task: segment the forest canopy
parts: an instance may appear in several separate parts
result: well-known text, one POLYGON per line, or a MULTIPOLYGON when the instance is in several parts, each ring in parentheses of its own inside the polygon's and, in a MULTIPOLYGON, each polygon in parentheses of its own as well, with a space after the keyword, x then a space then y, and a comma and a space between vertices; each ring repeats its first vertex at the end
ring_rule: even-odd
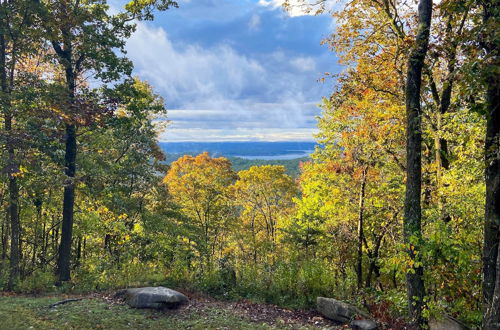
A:
POLYGON ((0 289, 25 293, 91 291, 158 284, 199 291, 227 299, 247 299, 296 308, 311 308, 319 296, 339 299, 365 308, 388 327, 408 326, 426 328, 429 320, 450 315, 473 328, 498 329, 500 322, 500 143, 498 31, 500 13, 495 1, 446 0, 413 2, 389 0, 355 0, 330 7, 325 2, 284 1, 285 10, 297 6, 335 18, 335 30, 322 41, 341 61, 343 72, 320 77, 324 81, 335 80, 335 88, 321 100, 316 149, 309 159, 296 160, 292 172, 278 162, 243 167, 224 157, 211 157, 207 152, 167 160, 158 143, 158 135, 169 127, 159 119, 167 116, 165 101, 151 84, 132 74, 133 65, 124 48, 140 21, 151 20, 161 11, 178 7, 173 0, 131 1, 117 12, 104 0, 13 0, 0 2, 0 289))

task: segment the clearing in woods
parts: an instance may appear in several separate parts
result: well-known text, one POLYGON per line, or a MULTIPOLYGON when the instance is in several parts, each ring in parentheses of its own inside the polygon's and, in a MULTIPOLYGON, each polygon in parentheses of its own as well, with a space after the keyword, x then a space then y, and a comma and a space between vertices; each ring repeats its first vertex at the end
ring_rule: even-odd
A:
POLYGON ((191 295, 189 304, 178 309, 161 311, 149 310, 139 310, 130 308, 121 301, 114 298, 112 294, 95 294, 83 296, 54 295, 48 296, 4 295, 0 296, 0 329, 136 329, 319 329, 336 329, 340 327, 312 312, 289 310, 270 305, 252 303, 244 301, 238 302, 228 302, 200 296, 191 295), (84 299, 49 307, 53 304, 68 299, 80 299, 84 299))

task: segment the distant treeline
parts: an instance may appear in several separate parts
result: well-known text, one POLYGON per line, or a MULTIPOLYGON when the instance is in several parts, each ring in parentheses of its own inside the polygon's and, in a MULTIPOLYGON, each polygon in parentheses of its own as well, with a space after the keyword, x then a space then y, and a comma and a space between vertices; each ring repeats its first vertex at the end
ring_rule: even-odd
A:
MULTIPOLYGON (((298 177, 300 173, 300 164, 309 161, 310 159, 309 157, 305 157, 293 159, 281 160, 272 160, 252 159, 248 159, 237 157, 226 157, 231 161, 232 167, 234 171, 238 172, 242 170, 246 170, 253 166, 272 165, 283 165, 286 169, 286 174, 287 174, 294 178, 298 177)), ((172 154, 166 154, 166 161, 169 165, 176 160, 184 155, 183 153, 176 153, 172 154)), ((195 153, 187 153, 190 155, 195 156, 195 153)))

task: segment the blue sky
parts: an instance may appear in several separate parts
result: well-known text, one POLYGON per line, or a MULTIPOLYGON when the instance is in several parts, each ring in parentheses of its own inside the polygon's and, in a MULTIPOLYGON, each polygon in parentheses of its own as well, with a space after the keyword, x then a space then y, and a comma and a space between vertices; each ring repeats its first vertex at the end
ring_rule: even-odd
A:
POLYGON ((164 97, 168 110, 168 118, 172 122, 160 139, 166 141, 237 141, 252 140, 269 141, 312 140, 316 125, 316 117, 320 112, 317 106, 323 96, 328 95, 332 89, 332 82, 322 83, 317 82, 325 72, 338 72, 340 68, 334 55, 326 46, 321 46, 320 41, 330 33, 332 28, 332 19, 329 15, 309 16, 298 10, 286 14, 279 5, 279 0, 179 0, 180 9, 172 9, 157 15, 154 22, 140 22, 137 30, 127 45, 128 56, 135 64, 135 74, 153 85, 155 91, 164 97))

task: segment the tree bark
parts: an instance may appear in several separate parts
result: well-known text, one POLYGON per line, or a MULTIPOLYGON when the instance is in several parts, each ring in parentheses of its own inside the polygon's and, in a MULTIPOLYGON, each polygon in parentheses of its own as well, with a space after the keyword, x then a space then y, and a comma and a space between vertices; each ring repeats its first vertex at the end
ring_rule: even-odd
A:
POLYGON ((67 181, 64 188, 63 213, 61 237, 59 248, 58 267, 58 281, 61 282, 70 281, 70 272, 71 250, 72 241, 73 219, 74 212, 75 190, 74 180, 76 171, 76 155, 77 151, 76 140, 76 129, 75 125, 66 125, 66 145, 65 164, 66 168, 65 173, 67 177, 67 181))
POLYGON ((421 216, 422 150, 421 108, 420 101, 422 72, 428 47, 432 12, 432 0, 420 0, 418 7, 418 20, 419 24, 414 47, 410 52, 407 71, 407 79, 405 89, 407 125, 407 169, 404 222, 404 242, 408 246, 407 253, 412 262, 411 267, 406 275, 409 315, 412 323, 422 328, 426 323, 422 313, 424 305, 425 289, 423 278, 423 268, 417 259, 422 239, 421 226, 421 216))
POLYGON ((500 244, 497 243, 497 248, 496 270, 495 287, 492 296, 491 301, 485 314, 485 318, 484 327, 485 330, 496 330, 500 329, 500 244))
MULTIPOLYGON (((72 237, 74 214, 75 190, 76 160, 77 152, 76 127, 71 118, 66 125, 65 156, 65 174, 67 178, 64 188, 63 211, 61 238, 59 249, 57 273, 59 284, 70 280, 70 271, 71 255, 72 237)), ((76 91, 76 74, 73 61, 73 49, 71 31, 62 30, 64 50, 59 43, 53 40, 52 44, 55 52, 60 58, 60 62, 64 65, 65 71, 66 85, 68 96, 68 108, 70 114, 74 111, 76 91)))
POLYGON ((41 248, 42 248, 40 256, 40 261, 42 269, 45 270, 46 263, 47 257, 48 242, 49 234, 46 230, 46 223, 47 222, 43 221, 42 236, 41 248))
POLYGON ((36 215, 34 229, 33 247, 32 262, 32 266, 31 264, 32 269, 36 269, 37 257, 38 250, 39 244, 39 227, 41 223, 42 219, 42 202, 40 198, 35 198, 34 203, 34 205, 36 209, 36 215))
POLYGON ((12 137, 12 122, 13 118, 10 99, 12 81, 8 82, 7 65, 6 59, 7 53, 7 47, 4 33, 0 35, 0 81, 2 93, 2 108, 4 115, 4 127, 6 135, 6 146, 8 157, 8 175, 9 203, 8 212, 10 220, 11 231, 10 268, 7 289, 12 290, 19 276, 20 250, 19 245, 20 225, 18 209, 19 201, 19 190, 16 177, 15 175, 18 171, 15 160, 15 150, 12 137))
MULTIPOLYGON (((20 222, 18 210, 19 196, 19 190, 16 177, 15 177, 13 172, 9 172, 9 179, 10 203, 9 211, 11 226, 11 238, 10 261, 10 270, 9 279, 7 287, 11 291, 14 287, 19 277, 20 251, 20 222)), ((15 153, 13 147, 9 146, 8 150, 9 156, 9 161, 12 165, 14 162, 15 153)))
POLYGON ((8 206, 5 210, 5 217, 3 222, 2 223, 2 231, 1 235, 2 245, 2 250, 0 264, 0 271, 3 272, 4 266, 6 262, 7 258, 8 251, 9 229, 9 220, 8 206))
MULTIPOLYGON (((486 94, 487 116, 485 146, 485 171, 486 193, 485 212, 483 258, 483 281, 484 325, 484 329, 500 329, 500 323, 500 200, 500 111, 499 107, 500 99, 500 90, 499 85, 500 77, 494 70, 499 64, 494 35, 487 35, 488 40, 483 40, 483 47, 492 62, 486 64, 490 71, 486 79, 487 89, 486 94)), ((496 1, 483 1, 483 23, 487 31, 492 28, 491 24, 497 20, 495 12, 496 1)))

